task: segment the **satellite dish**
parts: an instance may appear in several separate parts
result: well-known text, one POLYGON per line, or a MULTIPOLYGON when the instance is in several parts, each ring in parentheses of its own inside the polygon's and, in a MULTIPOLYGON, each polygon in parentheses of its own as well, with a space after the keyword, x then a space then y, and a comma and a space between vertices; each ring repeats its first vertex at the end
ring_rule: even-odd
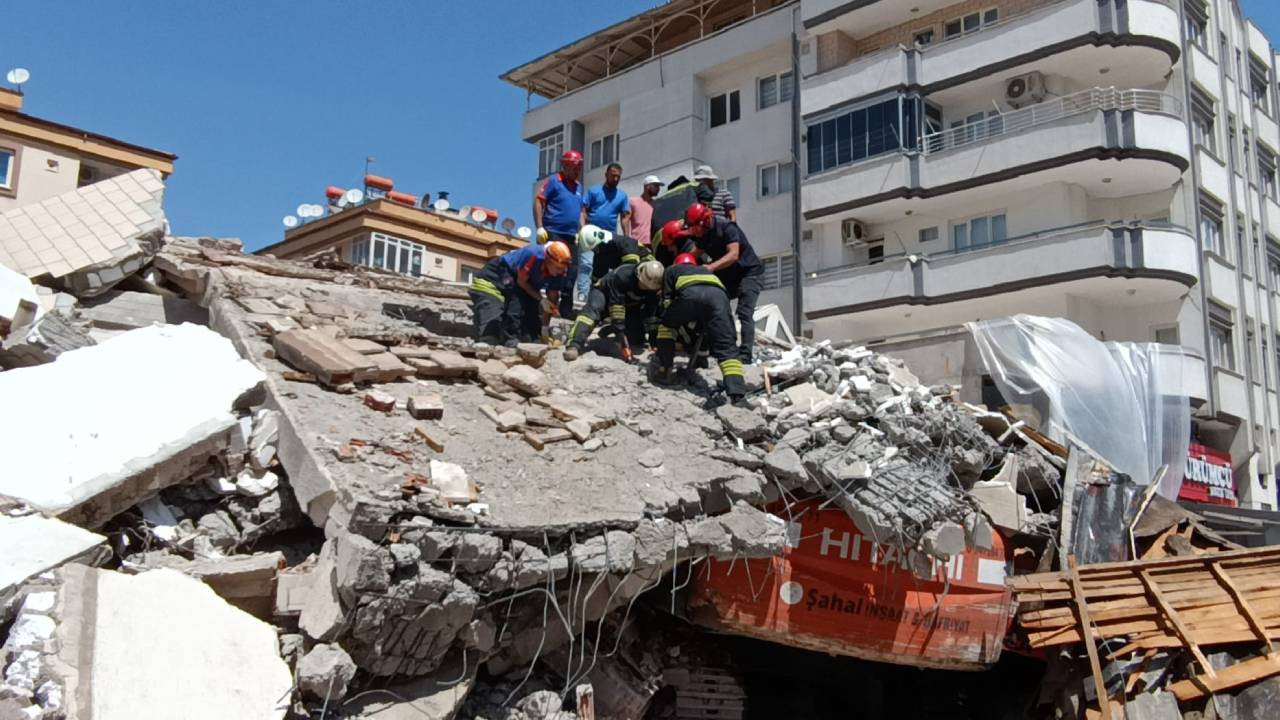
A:
POLYGON ((311 205, 303 203, 296 207, 295 214, 301 218, 306 218, 311 216, 311 205))
POLYGON ((30 72, 24 68, 14 68, 7 72, 6 78, 9 83, 16 85, 20 85, 26 82, 30 79, 30 72))
POLYGON ((517 236, 523 239, 528 239, 533 235, 532 231, 529 227, 525 226, 521 226, 517 231, 517 236))
POLYGON ((299 223, 298 218, 292 215, 286 215, 283 219, 283 225, 287 228, 292 228, 296 227, 299 223))
POLYGON ((345 193, 344 198, 349 204, 359 204, 364 198, 364 194, 362 190, 358 188, 352 188, 345 193))
POLYGON ((336 206, 340 208, 344 208, 348 205, 348 200, 344 192, 344 195, 338 198, 336 202, 336 206))
POLYGON ((450 207, 449 202, 445 199, 442 198, 435 201, 432 206, 437 212, 443 212, 447 211, 450 207))
POLYGON ((483 210, 478 208, 472 210, 469 216, 472 221, 478 224, 484 223, 487 218, 487 213, 483 210))
POLYGON ((315 204, 310 205, 311 211, 311 217, 322 217, 326 211, 322 205, 315 204))
POLYGON ((516 227, 516 222, 511 218, 507 218, 502 221, 501 226, 503 229, 509 233, 516 227))

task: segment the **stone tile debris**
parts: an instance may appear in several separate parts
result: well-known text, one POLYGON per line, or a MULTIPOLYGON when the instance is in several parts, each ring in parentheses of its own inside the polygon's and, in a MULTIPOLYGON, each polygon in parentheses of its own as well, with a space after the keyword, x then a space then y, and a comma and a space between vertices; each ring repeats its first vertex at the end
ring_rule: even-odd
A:
POLYGON ((280 658, 274 629, 229 604, 203 583, 172 570, 160 569, 133 576, 81 566, 66 566, 57 572, 60 583, 53 615, 59 619, 54 633, 56 654, 40 658, 47 673, 62 680, 68 717, 92 717, 98 720, 169 720, 177 707, 185 719, 204 720, 231 718, 282 719, 286 714, 293 681, 288 668, 280 658))
POLYGON ((40 295, 26 276, 0 264, 0 341, 8 336, 10 332, 24 327, 35 321, 43 311, 40 295))
POLYGON ((415 395, 408 398, 407 409, 410 415, 416 419, 435 420, 442 419, 444 412, 444 401, 440 394, 415 395))
POLYGON ((301 371, 312 374, 322 383, 332 386, 353 382, 364 373, 372 372, 375 368, 374 362, 367 357, 349 348, 341 342, 315 329, 296 329, 274 335, 273 344, 278 358, 301 371))
POLYGON ((97 297, 91 298, 80 304, 77 312, 80 317, 89 320, 94 327, 118 330, 134 329, 156 324, 179 324, 186 322, 202 325, 208 325, 208 312, 197 305, 182 299, 141 292, 111 290, 97 297))
POLYGON ((263 373, 238 355, 230 342, 207 328, 186 324, 148 327, 123 333, 101 344, 65 353, 55 363, 0 373, 0 394, 6 405, 23 411, 0 413, 0 450, 8 458, 5 472, 0 477, 0 493, 23 500, 42 511, 92 528, 164 487, 189 478, 215 454, 226 448, 237 422, 231 408, 265 379, 263 373), (143 388, 154 397, 181 400, 140 404, 137 393, 143 388), (75 412, 69 413, 55 398, 75 399, 75 412))
POLYGON ((356 352, 366 355, 377 355, 387 352, 387 347, 379 343, 370 340, 359 338, 348 338, 343 340, 343 344, 356 352))
POLYGON ((508 369, 502 376, 503 382, 528 396, 538 396, 547 394, 551 388, 550 383, 542 372, 526 365, 517 365, 508 369))
POLYGON ((97 344, 96 340, 62 313, 57 311, 44 313, 36 321, 10 333, 9 337, 0 342, 0 367, 9 369, 39 365, 51 362, 63 353, 97 344))
POLYGON ((366 382, 381 383, 392 382, 413 377, 417 372, 414 367, 403 362, 393 354, 386 352, 365 355, 374 365, 373 369, 359 374, 356 382, 366 382))
POLYGON ((70 561, 80 559, 91 560, 106 541, 105 537, 64 522, 34 514, 16 517, 0 515, 0 607, 4 606, 26 580, 70 561))
POLYGON ((80 298, 101 294, 141 268, 159 248, 164 230, 165 218, 161 207, 164 187, 158 171, 141 169, 76 189, 33 204, 22 205, 0 214, 0 263, 33 278, 49 277, 80 298))
POLYGON ((268 620, 272 618, 276 597, 276 581, 278 570, 285 564, 284 555, 278 552, 269 552, 251 555, 246 555, 191 561, 170 557, 161 566, 179 571, 205 583, 221 597, 242 610, 261 619, 268 620))
POLYGON ((348 684, 355 675, 357 668, 349 655, 338 645, 319 644, 314 647, 299 660, 297 668, 297 680, 299 688, 305 695, 327 704, 340 699, 346 695, 348 684))

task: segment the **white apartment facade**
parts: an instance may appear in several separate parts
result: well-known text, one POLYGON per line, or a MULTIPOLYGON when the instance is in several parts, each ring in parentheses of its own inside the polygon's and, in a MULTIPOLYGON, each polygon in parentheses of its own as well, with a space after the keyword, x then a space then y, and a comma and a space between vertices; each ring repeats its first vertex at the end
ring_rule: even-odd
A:
MULTIPOLYGON (((645 30, 659 39, 669 13, 706 17, 729 7, 751 10, 727 25, 710 24, 670 45, 651 45, 646 58, 552 74, 545 57, 503 77, 549 99, 524 115, 524 138, 536 144, 560 132, 564 143, 590 154, 594 139, 615 132, 628 192, 644 174, 674 175, 704 162, 739 180, 740 221, 760 254, 795 269, 790 192, 761 195, 761 168, 790 159, 792 122, 787 109, 758 103, 764 78, 792 67, 791 34, 797 43, 802 230, 798 241, 805 323, 816 337, 848 337, 906 355, 931 380, 961 383, 972 400, 984 392, 983 368, 961 324, 1020 312, 1068 318, 1101 339, 1181 344, 1187 355, 1179 374, 1195 405, 1194 440, 1229 456, 1241 505, 1275 510, 1280 420, 1280 205, 1277 201, 1276 158, 1280 151, 1274 50, 1233 0, 806 0, 778 4, 676 0, 582 41, 644 53, 617 39, 645 30), (711 128, 711 99, 733 89, 740 93, 741 119, 711 128)), ((776 302, 791 314, 790 274, 763 301, 776 302)), ((581 57, 577 43, 557 52, 561 57, 581 57)))

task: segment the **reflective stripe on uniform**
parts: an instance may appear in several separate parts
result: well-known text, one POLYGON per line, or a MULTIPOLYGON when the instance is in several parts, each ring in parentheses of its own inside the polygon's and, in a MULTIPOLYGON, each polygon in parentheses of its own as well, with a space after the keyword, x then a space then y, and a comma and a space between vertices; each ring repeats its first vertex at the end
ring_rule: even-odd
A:
POLYGON ((500 300, 504 300, 505 297, 499 288, 486 278, 480 277, 474 278, 470 289, 486 294, 490 295, 500 300))
POLYGON ((589 335, 595 323, 589 316, 579 314, 577 317, 568 335, 567 343, 572 344, 580 328, 584 328, 589 337, 589 335))
POLYGON ((626 309, 624 305, 621 304, 609 305, 608 312, 610 317, 615 320, 620 320, 625 319, 626 313, 626 309))
POLYGON ((706 273, 704 274, 694 274, 682 275, 676 278, 675 290, 678 291, 690 285, 702 284, 713 285, 724 289, 724 285, 718 277, 713 274, 706 273))
POLYGON ((657 330, 657 340, 676 340, 676 333, 674 329, 666 325, 660 325, 657 330))
POLYGON ((745 377, 744 369, 741 360, 733 358, 719 361, 719 365, 722 375, 727 376, 734 376, 745 377))
POLYGON ((637 254, 626 254, 621 257, 621 262, 625 263, 634 264, 638 264, 642 258, 637 254))

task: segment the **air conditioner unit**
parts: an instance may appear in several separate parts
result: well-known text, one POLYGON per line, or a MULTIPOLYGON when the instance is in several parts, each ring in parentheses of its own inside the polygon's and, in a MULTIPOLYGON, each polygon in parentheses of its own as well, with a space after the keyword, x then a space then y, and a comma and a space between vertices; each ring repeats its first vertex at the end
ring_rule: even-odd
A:
POLYGON ((866 240, 867 234, 866 226, 862 223, 855 219, 851 218, 842 221, 841 230, 841 234, 844 245, 849 246, 854 246, 863 244, 866 240))
POLYGON ((1046 93, 1044 78, 1043 74, 1039 72, 1033 72, 1014 77, 1007 81, 1005 91, 1005 100, 1011 107, 1018 108, 1038 103, 1044 100, 1046 93))

